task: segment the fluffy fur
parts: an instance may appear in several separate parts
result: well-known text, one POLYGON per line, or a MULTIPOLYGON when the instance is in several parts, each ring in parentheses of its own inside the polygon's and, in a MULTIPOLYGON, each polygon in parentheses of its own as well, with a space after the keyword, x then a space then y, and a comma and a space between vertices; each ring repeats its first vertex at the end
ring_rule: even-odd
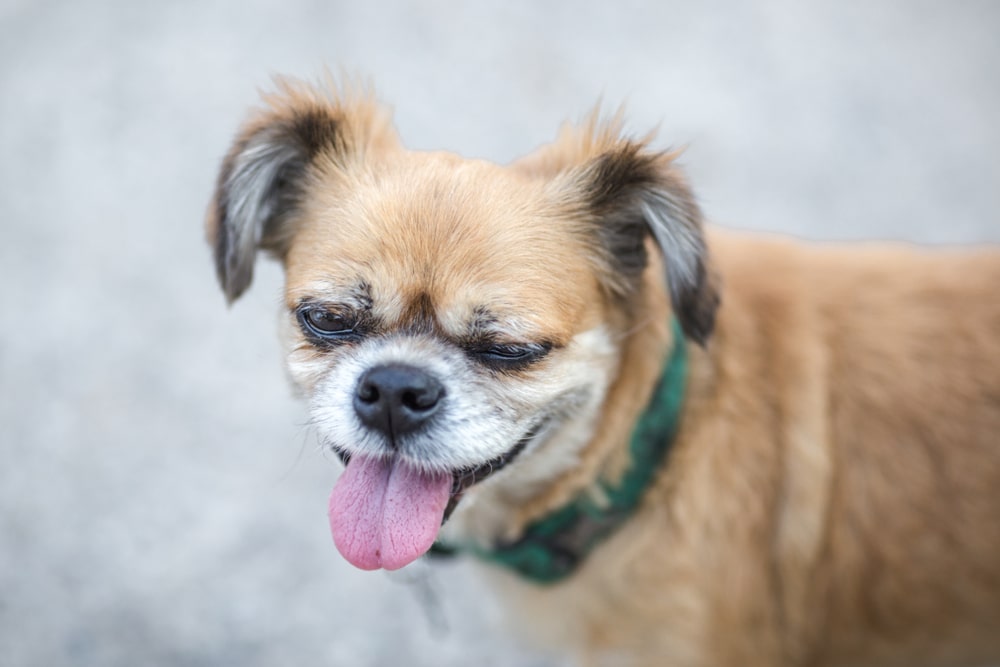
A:
POLYGON ((282 260, 286 273, 284 330, 291 376, 308 401, 323 440, 343 453, 381 456, 387 445, 352 415, 352 392, 365 368, 392 362, 414 363, 442 380, 447 398, 441 417, 396 454, 421 469, 452 472, 474 468, 529 440, 523 452, 502 470, 466 492, 443 532, 449 539, 489 543, 517 536, 526 524, 628 465, 627 437, 671 344, 688 344, 691 366, 683 423, 670 457, 634 519, 593 553, 567 582, 544 588, 495 572, 518 615, 551 640, 565 639, 587 664, 727 666, 774 665, 971 665, 1000 660, 1000 287, 1000 254, 995 250, 929 252, 902 245, 821 246, 703 228, 700 213, 673 156, 622 135, 619 120, 567 126, 554 143, 509 166, 402 149, 385 111, 366 93, 283 82, 242 128, 222 168, 206 226, 226 298, 235 300, 250 283, 257 248, 282 260), (331 343, 307 334, 300 313, 316 303, 355 326, 350 340, 331 343), (525 366, 489 364, 490 345, 529 345, 546 353, 525 366), (678 317, 688 341, 671 341, 670 315, 678 317))

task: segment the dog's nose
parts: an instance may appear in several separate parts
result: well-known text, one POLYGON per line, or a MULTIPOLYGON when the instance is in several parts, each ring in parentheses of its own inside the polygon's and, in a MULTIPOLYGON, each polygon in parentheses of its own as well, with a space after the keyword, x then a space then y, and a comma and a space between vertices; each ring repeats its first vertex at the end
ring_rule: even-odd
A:
POLYGON ((371 368, 363 374, 358 383, 354 397, 354 406, 357 414, 364 424, 385 434, 394 446, 396 437, 415 431, 436 413, 445 389, 433 375, 418 368, 399 364, 392 364, 371 368))

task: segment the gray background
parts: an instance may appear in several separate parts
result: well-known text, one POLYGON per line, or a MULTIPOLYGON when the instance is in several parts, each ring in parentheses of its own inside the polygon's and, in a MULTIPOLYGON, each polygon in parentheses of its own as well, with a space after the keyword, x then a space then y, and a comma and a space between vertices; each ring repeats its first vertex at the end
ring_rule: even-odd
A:
POLYGON ((465 565, 388 575, 356 573, 336 554, 326 528, 325 502, 339 466, 317 448, 283 376, 274 322, 282 283, 279 268, 265 262, 249 295, 228 311, 217 288, 200 226, 218 164, 240 119, 274 72, 316 77, 325 65, 371 76, 408 144, 506 161, 551 138, 562 119, 581 117, 601 95, 610 108, 627 99, 631 126, 638 134, 659 124, 662 145, 688 145, 684 160, 708 215, 721 224, 826 239, 889 237, 936 243, 999 241, 1000 232, 1000 3, 988 2, 700 2, 452 2, 184 1, 160 3, 5 0, 0 6, 0 650, 0 665, 553 665, 562 663, 513 645, 497 624, 497 611, 465 565), (440 602, 420 603, 429 590, 440 602))

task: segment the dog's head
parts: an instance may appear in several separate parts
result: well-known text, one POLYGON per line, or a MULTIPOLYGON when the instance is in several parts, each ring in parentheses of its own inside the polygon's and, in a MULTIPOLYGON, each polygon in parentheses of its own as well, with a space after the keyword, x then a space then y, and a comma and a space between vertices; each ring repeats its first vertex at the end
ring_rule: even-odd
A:
POLYGON ((623 139, 617 122, 565 129, 556 142, 509 166, 402 149, 385 112, 367 94, 343 94, 285 82, 243 126, 222 167, 207 226, 223 291, 231 302, 250 285, 257 250, 264 249, 283 261, 286 274, 284 325, 291 377, 307 398, 321 438, 348 463, 331 498, 331 525, 338 548, 357 567, 394 569, 413 561, 430 546, 445 516, 473 486, 510 463, 490 484, 519 473, 536 485, 565 468, 592 435, 605 396, 619 369, 621 341, 650 317, 648 303, 670 304, 688 337, 703 344, 712 329, 717 298, 708 278, 699 210, 669 154, 649 150, 645 141, 623 139))

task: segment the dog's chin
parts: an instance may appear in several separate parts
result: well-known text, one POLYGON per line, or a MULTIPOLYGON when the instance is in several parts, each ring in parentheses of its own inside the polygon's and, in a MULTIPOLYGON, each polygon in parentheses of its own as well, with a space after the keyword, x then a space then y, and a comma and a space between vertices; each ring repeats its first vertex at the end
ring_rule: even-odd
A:
POLYGON ((446 508, 443 521, 447 521, 457 506, 466 490, 490 477, 504 468, 518 457, 539 435, 544 429, 548 419, 530 429, 526 434, 504 453, 486 462, 475 468, 455 473, 450 499, 446 508))

